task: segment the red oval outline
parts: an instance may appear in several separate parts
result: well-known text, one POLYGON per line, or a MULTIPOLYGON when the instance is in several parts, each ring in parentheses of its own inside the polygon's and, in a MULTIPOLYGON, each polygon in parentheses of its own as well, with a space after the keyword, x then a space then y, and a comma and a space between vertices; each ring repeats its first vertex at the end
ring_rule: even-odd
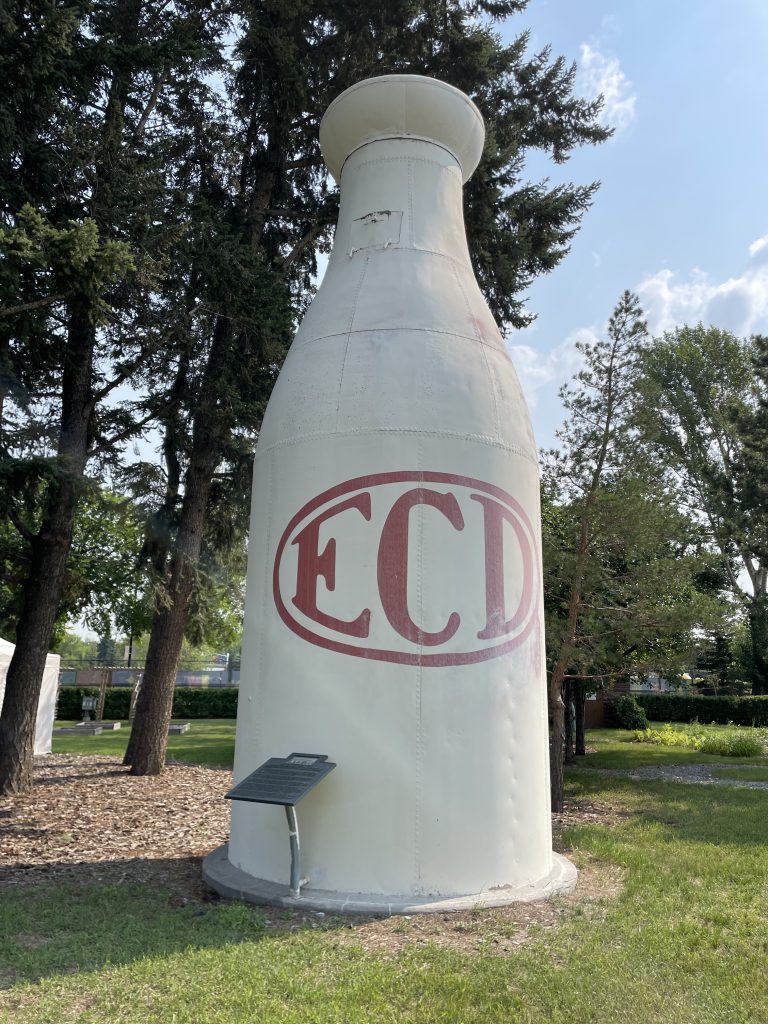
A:
MULTIPOLYGON (((527 607, 530 618, 524 629, 515 637, 501 644, 468 652, 422 654, 371 648, 363 648, 328 639, 307 629, 291 615, 282 599, 279 586, 279 571, 284 549, 295 527, 319 507, 344 494, 385 484, 408 482, 454 484, 470 489, 480 490, 501 500, 517 514, 533 539, 534 535, 532 524, 519 502, 499 487, 477 479, 453 474, 428 471, 395 471, 357 477, 330 488, 305 504, 291 519, 278 544, 273 567, 273 596, 277 610, 283 622, 294 634, 316 646, 339 653, 370 660, 427 667, 444 667, 479 663, 505 654, 521 645, 527 638, 536 624, 535 608, 538 602, 538 588, 533 584, 534 571, 537 566, 535 546, 529 542, 527 553, 523 548, 524 564, 530 556, 531 574, 530 588, 524 585, 524 597, 527 588, 527 607)), ((519 542, 522 535, 516 530, 519 542)))

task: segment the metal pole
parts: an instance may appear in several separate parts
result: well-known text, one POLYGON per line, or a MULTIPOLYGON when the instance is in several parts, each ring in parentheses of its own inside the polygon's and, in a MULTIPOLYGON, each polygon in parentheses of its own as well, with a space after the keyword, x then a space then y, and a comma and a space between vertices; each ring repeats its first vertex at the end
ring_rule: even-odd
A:
POLYGON ((285 810, 288 823, 291 854, 290 887, 291 896, 299 898, 302 881, 301 876, 300 853, 300 843, 295 806, 285 804, 285 810))

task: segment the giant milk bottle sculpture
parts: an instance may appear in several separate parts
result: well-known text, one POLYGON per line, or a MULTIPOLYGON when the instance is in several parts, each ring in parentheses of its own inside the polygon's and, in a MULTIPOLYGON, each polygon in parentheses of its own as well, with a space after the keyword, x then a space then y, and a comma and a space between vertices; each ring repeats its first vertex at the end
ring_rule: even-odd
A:
MULTIPOLYGON (((319 129, 323 155, 342 192, 333 253, 321 287, 298 332, 270 400, 256 451, 235 767, 237 781, 270 757, 297 751, 325 753, 339 766, 300 806, 305 899, 355 893, 401 896, 417 905, 421 897, 489 894, 496 903, 572 886, 576 872, 551 850, 538 467, 528 413, 510 357, 473 276, 463 225, 462 186, 479 162, 484 138, 482 117, 465 95, 444 83, 416 76, 388 76, 361 82, 332 102, 319 129)), ((281 807, 234 803, 228 864, 255 880, 288 883, 287 836, 281 807)))

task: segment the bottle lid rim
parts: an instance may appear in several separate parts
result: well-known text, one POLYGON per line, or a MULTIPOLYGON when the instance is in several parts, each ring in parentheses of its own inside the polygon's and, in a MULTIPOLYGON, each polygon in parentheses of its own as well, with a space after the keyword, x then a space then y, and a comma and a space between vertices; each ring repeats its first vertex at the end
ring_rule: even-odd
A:
POLYGON ((399 74, 375 77, 358 82, 334 99, 325 112, 320 125, 320 143, 324 158, 333 177, 338 181, 344 163, 350 154, 369 142, 397 138, 413 138, 437 143, 454 155, 460 165, 464 183, 470 177, 481 157, 485 133, 482 115, 471 99, 459 89, 443 81, 424 76, 399 74))

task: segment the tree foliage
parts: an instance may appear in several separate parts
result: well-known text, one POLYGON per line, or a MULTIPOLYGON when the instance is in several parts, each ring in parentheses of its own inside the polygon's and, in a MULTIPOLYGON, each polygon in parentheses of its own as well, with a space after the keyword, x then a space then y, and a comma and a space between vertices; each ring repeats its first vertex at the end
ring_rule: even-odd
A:
POLYGON ((34 722, 46 653, 53 637, 67 583, 67 567, 77 510, 87 490, 85 466, 115 460, 126 437, 140 430, 138 407, 129 392, 121 401, 107 401, 144 366, 150 352, 161 344, 153 297, 161 283, 171 233, 165 216, 174 105, 167 105, 165 131, 151 122, 159 104, 159 84, 167 80, 169 96, 196 71, 198 78, 213 69, 209 59, 212 15, 193 0, 145 5, 136 0, 60 4, 45 0, 24 4, 9 0, 1 8, 0 63, 6 84, 0 150, 0 409, 0 474, 4 510, 21 537, 27 569, 20 586, 15 652, 8 670, 0 727, 0 792, 21 792, 30 784, 34 722))
POLYGON ((226 139, 225 144, 192 147, 178 167, 192 194, 193 236, 198 238, 201 221, 216 250, 191 244, 179 268, 181 321, 194 309, 200 348, 188 349, 189 332, 177 332, 182 345, 172 376, 158 375, 157 402, 170 410, 164 418, 165 485, 155 521, 166 540, 157 548, 166 601, 156 612, 133 738, 125 760, 136 774, 161 770, 175 666, 196 583, 194 577, 214 519, 235 522, 245 509, 253 439, 296 320, 310 295, 318 251, 328 250, 339 197, 322 163, 318 143, 319 120, 327 106, 343 89, 370 75, 407 71, 444 78, 471 93, 488 118, 488 139, 483 161, 467 194, 467 221, 476 273, 497 316, 505 325, 527 323, 520 293, 535 276, 560 262, 596 185, 557 187, 521 181, 525 152, 539 148, 561 161, 575 145, 601 141, 608 134, 596 121, 599 104, 572 96, 575 69, 545 52, 529 57, 525 35, 506 48, 492 31, 492 20, 523 9, 521 3, 395 2, 374 10, 349 3, 324 5, 308 0, 290 5, 272 1, 238 5, 239 31, 231 73, 225 78, 227 122, 197 124, 196 139, 226 139))
POLYGON ((77 512, 88 492, 87 474, 106 475, 144 500, 150 519, 144 554, 153 580, 154 612, 132 770, 159 771, 175 667, 190 617, 239 545, 245 528, 250 458, 263 410, 298 317, 311 296, 317 253, 329 249, 338 196, 319 158, 317 133, 320 117, 332 98, 364 76, 402 71, 434 75, 470 92, 487 118, 484 158, 467 191, 467 222, 476 274, 500 323, 516 327, 529 321, 521 296, 529 282, 561 261, 597 185, 551 185, 525 179, 525 154, 538 149, 561 163, 577 145, 600 142, 609 134, 598 122, 599 103, 573 95, 575 68, 545 50, 530 54, 527 35, 505 46, 493 30, 495 22, 525 9, 523 0, 399 0, 374 8, 360 4, 270 0, 202 4, 199 0, 91 0, 68 3, 7 1, 0 9, 0 68, 10 85, 0 118, 0 408, 0 460, 5 508, 22 546, 17 645, 0 726, 0 790, 17 792, 29 783, 31 723, 42 666, 64 600, 77 512), (151 424, 161 431, 162 463, 125 466, 124 445, 151 424))
POLYGON ((554 722, 552 753, 552 793, 554 807, 562 807, 562 754, 564 742, 563 687, 570 681, 578 681, 580 697, 632 672, 646 669, 667 670, 680 666, 694 649, 693 627, 720 617, 718 601, 696 582, 709 564, 703 538, 660 484, 658 470, 638 449, 636 434, 636 388, 648 330, 637 297, 625 291, 609 319, 605 339, 579 345, 585 365, 560 393, 569 418, 558 434, 560 448, 546 454, 543 481, 543 536, 550 699, 554 722))
POLYGON ((768 692, 768 525, 765 514, 768 481, 764 443, 768 438, 768 414, 765 360, 766 344, 763 339, 743 340, 724 330, 700 325, 668 332, 647 348, 638 387, 642 400, 639 418, 644 445, 661 468, 665 485, 693 520, 700 524, 713 544, 737 601, 746 609, 753 641, 753 693, 768 692))

